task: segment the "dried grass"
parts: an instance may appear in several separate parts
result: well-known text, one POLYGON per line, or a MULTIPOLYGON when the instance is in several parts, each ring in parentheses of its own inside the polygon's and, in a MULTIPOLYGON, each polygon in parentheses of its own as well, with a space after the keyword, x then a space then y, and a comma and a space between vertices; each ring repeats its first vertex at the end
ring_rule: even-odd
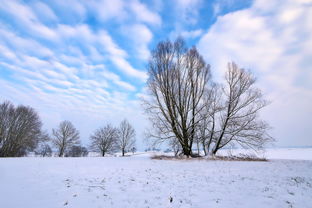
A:
POLYGON ((212 160, 231 161, 257 161, 262 162, 269 161, 265 158, 256 157, 255 155, 242 154, 240 154, 236 156, 218 156, 200 157, 201 156, 191 157, 187 158, 186 156, 177 156, 159 155, 155 155, 151 157, 151 159, 160 160, 212 160))

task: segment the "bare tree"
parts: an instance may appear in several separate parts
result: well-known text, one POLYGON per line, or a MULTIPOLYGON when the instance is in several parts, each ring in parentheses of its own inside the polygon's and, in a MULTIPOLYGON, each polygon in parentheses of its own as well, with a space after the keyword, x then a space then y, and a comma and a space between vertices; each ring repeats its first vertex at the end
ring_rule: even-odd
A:
POLYGON ((224 102, 224 109, 220 117, 220 128, 218 136, 216 139, 212 154, 216 154, 219 149, 230 143, 236 143, 243 147, 246 147, 254 149, 262 148, 266 142, 273 140, 267 131, 269 127, 267 123, 259 119, 259 111, 269 103, 263 99, 263 96, 260 90, 256 88, 254 84, 256 80, 250 72, 240 68, 234 63, 228 63, 228 70, 225 77, 226 83, 222 89, 224 102))
POLYGON ((52 129, 52 133, 54 137, 54 138, 52 141, 54 145, 58 150, 59 154, 58 152, 59 157, 62 157, 66 151, 66 150, 70 148, 74 145, 76 145, 80 144, 79 137, 79 133, 70 121, 64 121, 60 123, 57 129, 52 129))
POLYGON ((113 127, 109 124, 105 126, 95 131, 96 132, 92 135, 91 136, 91 143, 90 148, 94 151, 100 151, 102 156, 104 157, 106 153, 108 153, 114 151, 116 147, 116 143, 119 135, 118 133, 118 129, 113 127))
POLYGON ((121 150, 122 154, 122 156, 124 156, 126 151, 129 151, 135 144, 135 131, 134 129, 129 122, 125 119, 121 122, 119 129, 119 136, 117 140, 117 147, 121 150))
POLYGON ((38 148, 35 152, 37 154, 42 156, 43 157, 48 156, 46 157, 51 157, 52 155, 52 150, 49 144, 45 143, 41 143, 38 148))
POLYGON ((188 49, 186 48, 183 40, 179 39, 173 43, 169 41, 161 42, 157 45, 156 49, 152 51, 152 55, 148 67, 149 78, 147 83, 147 87, 150 94, 150 98, 144 100, 144 106, 152 124, 152 130, 149 137, 156 138, 159 142, 176 138, 181 145, 183 154, 188 156, 192 155, 192 147, 197 128, 202 118, 199 114, 206 104, 202 102, 202 98, 205 92, 207 84, 210 79, 210 66, 205 63, 195 47, 188 49))
POLYGON ((131 149, 132 154, 134 154, 137 150, 135 149, 137 148, 133 146, 131 149))
POLYGON ((197 130, 198 137, 202 145, 204 152, 205 156, 206 155, 210 152, 211 147, 215 141, 217 136, 219 132, 218 127, 218 123, 219 113, 223 110, 223 106, 221 104, 221 100, 222 92, 220 86, 220 85, 213 83, 203 98, 203 102, 207 103, 206 104, 202 112, 200 113, 202 117, 201 122, 200 120, 198 131, 197 130))
POLYGON ((178 157, 178 155, 181 150, 181 146, 179 142, 176 138, 174 138, 170 140, 169 143, 169 144, 171 148, 174 153, 175 158, 177 155, 178 157))
POLYGON ((43 137, 41 129, 42 124, 37 113, 33 108, 26 106, 20 105, 16 107, 10 102, 6 101, 0 105, 0 157, 14 157, 23 156, 29 151, 33 151, 37 146, 40 141, 43 140, 43 137))
POLYGON ((88 155, 88 151, 87 148, 79 145, 75 145, 71 146, 67 152, 65 154, 66 157, 84 157, 88 155))

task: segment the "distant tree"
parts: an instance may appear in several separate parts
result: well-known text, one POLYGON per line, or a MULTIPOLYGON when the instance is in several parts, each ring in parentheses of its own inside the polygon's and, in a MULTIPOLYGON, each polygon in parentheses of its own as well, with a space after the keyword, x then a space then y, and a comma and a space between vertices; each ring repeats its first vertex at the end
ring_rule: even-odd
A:
POLYGON ((99 129, 98 128, 92 136, 91 134, 91 143, 90 148, 94 151, 98 151, 102 153, 100 154, 104 157, 106 153, 108 153, 113 152, 116 148, 117 141, 119 134, 118 129, 113 127, 109 124, 107 124, 107 125, 99 129))
POLYGON ((37 146, 40 141, 44 139, 43 135, 41 130, 42 124, 39 117, 37 113, 33 108, 26 106, 20 105, 16 107, 10 102, 6 101, 0 105, 0 157, 17 157, 26 155, 28 151, 33 151, 37 146))
POLYGON ((169 145, 171 148, 174 154, 174 156, 178 156, 178 155, 181 150, 182 149, 180 144, 178 140, 175 138, 174 138, 170 140, 169 145))
POLYGON ((79 137, 79 133, 78 131, 73 125, 70 121, 64 121, 60 123, 57 129, 53 129, 52 132, 52 133, 54 137, 52 141, 52 142, 54 145, 58 150, 58 156, 60 157, 64 156, 64 153, 70 148, 75 145, 76 145, 80 144, 79 137))
POLYGON ((168 148, 164 151, 164 153, 168 153, 172 152, 172 150, 168 148))
POLYGON ((126 151, 130 150, 135 144, 135 131, 134 129, 129 122, 126 119, 122 121, 119 128, 119 136, 117 140, 117 147, 121 150, 122 154, 122 156, 124 156, 126 151))
POLYGON ((132 154, 134 154, 136 151, 136 147, 133 146, 131 149, 132 154))
POLYGON ((49 144, 45 143, 41 143, 43 144, 40 144, 38 148, 35 152, 37 154, 42 156, 43 157, 51 157, 52 155, 52 150, 49 144))
POLYGON ((68 151, 66 152, 65 156, 70 157, 84 157, 88 155, 88 151, 87 148, 79 145, 75 145, 71 147, 70 147, 68 151))

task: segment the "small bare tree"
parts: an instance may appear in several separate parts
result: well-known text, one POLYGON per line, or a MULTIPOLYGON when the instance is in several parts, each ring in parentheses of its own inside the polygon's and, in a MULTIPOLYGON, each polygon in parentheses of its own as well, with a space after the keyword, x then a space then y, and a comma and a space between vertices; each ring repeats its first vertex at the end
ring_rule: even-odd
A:
POLYGON ((68 157, 84 157, 88 155, 88 151, 87 148, 79 145, 74 145, 70 147, 68 151, 66 151, 65 156, 68 157))
POLYGON ((37 153, 35 154, 41 155, 43 157, 48 156, 46 157, 51 157, 52 155, 52 150, 49 144, 45 143, 41 143, 43 144, 40 144, 38 148, 35 152, 37 153))
POLYGON ((100 151, 102 156, 104 157, 106 153, 112 152, 114 151, 116 147, 116 143, 119 135, 118 133, 118 129, 113 127, 109 124, 105 126, 95 131, 96 132, 92 135, 91 136, 91 143, 90 148, 94 151, 100 151))
POLYGON ((135 149, 137 148, 133 146, 131 149, 132 154, 134 154, 137 150, 135 149))
POLYGON ((181 146, 179 142, 176 138, 174 138, 169 141, 169 145, 171 148, 173 152, 175 157, 178 156, 178 155, 181 150, 181 146))
POLYGON ((125 119, 121 122, 119 129, 119 136, 117 140, 117 147, 121 150, 122 154, 122 156, 124 156, 126 151, 129 151, 135 144, 135 131, 134 129, 129 122, 125 119))
POLYGON ((210 66, 206 64, 195 47, 190 49, 186 48, 183 39, 178 39, 173 43, 169 41, 161 42, 157 45, 156 49, 152 51, 151 58, 149 62, 148 69, 149 78, 147 83, 147 87, 150 94, 150 98, 144 101, 144 106, 147 113, 152 124, 152 129, 150 135, 151 138, 155 138, 159 141, 163 141, 177 138, 181 146, 183 154, 188 156, 192 155, 192 148, 197 128, 202 118, 200 113, 206 104, 202 102, 202 98, 205 92, 207 84, 210 79, 210 66))
POLYGON ((21 105, 16 107, 10 102, 6 101, 0 105, 0 157, 17 157, 26 155, 28 151, 33 151, 37 147, 38 143, 44 139, 41 128, 42 124, 39 117, 37 113, 33 108, 26 106, 21 105))
POLYGON ((269 127, 267 123, 259 119, 259 111, 269 103, 264 99, 260 90, 256 88, 254 84, 256 80, 250 72, 240 68, 234 63, 229 63, 225 78, 226 82, 225 86, 222 88, 224 103, 223 111, 220 117, 220 129, 218 133, 212 153, 212 154, 216 154, 219 149, 230 143, 236 143, 243 147, 251 148, 255 150, 263 147, 265 143, 273 140, 267 131, 269 127))
POLYGON ((59 154, 58 152, 59 157, 65 156, 64 155, 65 151, 67 150, 74 145, 76 145, 80 144, 79 137, 79 133, 78 131, 73 125, 70 121, 64 121, 60 123, 57 129, 52 129, 52 133, 54 137, 54 138, 52 141, 54 145, 58 150, 59 154))

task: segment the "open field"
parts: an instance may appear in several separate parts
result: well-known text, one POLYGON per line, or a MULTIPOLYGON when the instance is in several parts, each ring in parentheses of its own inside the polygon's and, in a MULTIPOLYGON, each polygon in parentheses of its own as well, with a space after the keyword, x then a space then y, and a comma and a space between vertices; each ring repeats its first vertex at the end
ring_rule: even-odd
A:
POLYGON ((58 158, 0 158, 0 195, 1 207, 30 207, 34 208, 45 207, 90 207, 200 207, 308 207, 312 207, 312 161, 294 160, 279 160, 275 159, 268 162, 209 161, 201 160, 181 160, 177 161, 151 160, 149 152, 129 157, 118 157, 58 158))

